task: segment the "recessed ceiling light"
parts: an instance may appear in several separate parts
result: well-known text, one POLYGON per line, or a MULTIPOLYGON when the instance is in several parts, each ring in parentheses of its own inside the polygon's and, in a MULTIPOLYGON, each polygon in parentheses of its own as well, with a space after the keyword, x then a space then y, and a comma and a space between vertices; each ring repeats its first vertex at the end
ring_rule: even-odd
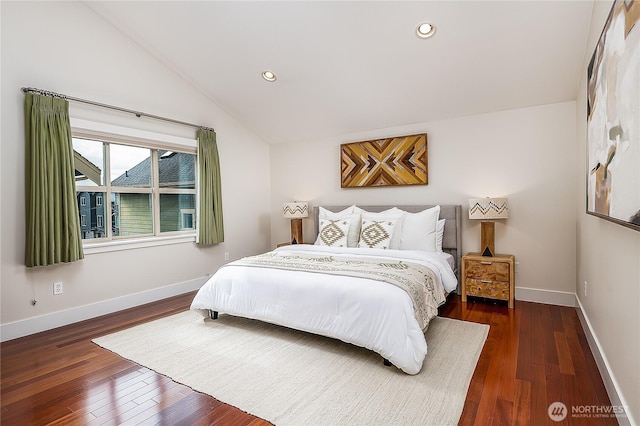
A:
POLYGON ((277 79, 275 74, 271 71, 264 71, 262 74, 263 79, 267 80, 265 81, 273 82, 277 79))
POLYGON ((416 35, 420 38, 428 38, 432 37, 435 33, 436 29, 435 25, 428 23, 422 23, 417 26, 416 31, 416 35))

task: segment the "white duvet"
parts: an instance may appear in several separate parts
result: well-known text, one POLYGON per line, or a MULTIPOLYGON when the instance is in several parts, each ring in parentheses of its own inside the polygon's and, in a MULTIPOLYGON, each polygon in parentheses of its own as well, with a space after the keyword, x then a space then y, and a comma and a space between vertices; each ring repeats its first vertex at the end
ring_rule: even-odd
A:
MULTIPOLYGON (((223 313, 255 319, 334 338, 375 351, 408 374, 416 374, 420 371, 427 352, 425 337, 417 322, 410 297, 404 290, 383 282, 362 278, 346 277, 319 273, 244 266, 235 266, 231 263, 219 269, 203 286, 196 295, 190 309, 214 310, 223 313)), ((301 252, 309 254, 347 254, 367 257, 401 259, 425 265, 433 270, 445 292, 452 292, 458 284, 445 253, 399 250, 384 250, 365 248, 341 248, 311 245, 292 245, 276 249, 275 253, 290 254, 301 252)))

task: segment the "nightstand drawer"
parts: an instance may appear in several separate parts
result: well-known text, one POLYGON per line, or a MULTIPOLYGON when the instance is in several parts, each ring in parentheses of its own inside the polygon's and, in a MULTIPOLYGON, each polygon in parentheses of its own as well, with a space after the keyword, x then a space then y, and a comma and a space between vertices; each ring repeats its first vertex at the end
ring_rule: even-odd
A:
POLYGON ((509 308, 514 308, 515 278, 515 259, 514 255, 498 254, 492 257, 483 256, 478 253, 470 253, 462 257, 462 302, 467 302, 467 295, 490 299, 507 300, 509 308))
POLYGON ((464 260, 465 264, 465 277, 470 278, 477 278, 485 280, 506 281, 508 282, 510 278, 510 264, 506 262, 493 261, 487 260, 488 261, 470 260, 464 260))
POLYGON ((466 295, 503 300, 509 300, 510 292, 510 287, 509 282, 495 281, 484 279, 465 278, 466 295))

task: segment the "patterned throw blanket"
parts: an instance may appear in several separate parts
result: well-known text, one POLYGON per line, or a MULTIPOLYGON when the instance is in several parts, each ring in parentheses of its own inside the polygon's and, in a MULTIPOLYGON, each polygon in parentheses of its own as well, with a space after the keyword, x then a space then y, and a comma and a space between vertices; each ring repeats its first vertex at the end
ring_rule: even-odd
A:
POLYGON ((365 258, 355 256, 317 255, 285 255, 274 252, 270 252, 248 257, 229 263, 224 266, 237 266, 260 267, 310 272, 345 276, 370 279, 385 282, 396 286, 404 290, 412 300, 416 319, 422 330, 426 331, 431 319, 436 316, 438 307, 445 302, 445 296, 437 275, 429 268, 420 264, 411 262, 365 258))

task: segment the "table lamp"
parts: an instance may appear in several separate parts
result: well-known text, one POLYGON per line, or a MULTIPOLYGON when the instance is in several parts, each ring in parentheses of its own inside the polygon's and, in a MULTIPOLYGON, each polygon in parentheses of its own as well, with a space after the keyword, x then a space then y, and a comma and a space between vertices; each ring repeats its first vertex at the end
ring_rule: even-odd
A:
POLYGON ((469 219, 477 219, 482 220, 481 225, 481 256, 493 257, 495 253, 494 243, 495 229, 495 219, 505 219, 509 217, 508 198, 488 198, 469 199, 469 219))
POLYGON ((283 218, 291 218, 291 244, 303 244, 302 229, 302 218, 308 217, 308 202, 297 202, 283 204, 283 218))

